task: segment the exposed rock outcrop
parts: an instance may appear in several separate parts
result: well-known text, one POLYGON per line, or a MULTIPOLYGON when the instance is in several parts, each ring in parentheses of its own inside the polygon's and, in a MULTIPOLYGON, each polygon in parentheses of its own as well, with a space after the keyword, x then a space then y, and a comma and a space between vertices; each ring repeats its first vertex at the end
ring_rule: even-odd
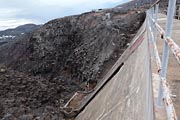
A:
POLYGON ((27 35, 23 38, 0 48, 0 60, 1 68, 7 70, 0 73, 0 106, 2 111, 0 114, 0 118, 5 118, 9 117, 21 119, 33 119, 37 118, 42 119, 60 119, 59 111, 59 107, 63 105, 70 98, 72 94, 78 90, 84 90, 86 82, 95 80, 99 81, 107 72, 121 55, 131 41, 133 37, 144 21, 145 16, 145 12, 127 11, 122 13, 120 9, 116 8, 97 11, 93 11, 79 15, 71 16, 53 20, 47 23, 32 33, 27 35))

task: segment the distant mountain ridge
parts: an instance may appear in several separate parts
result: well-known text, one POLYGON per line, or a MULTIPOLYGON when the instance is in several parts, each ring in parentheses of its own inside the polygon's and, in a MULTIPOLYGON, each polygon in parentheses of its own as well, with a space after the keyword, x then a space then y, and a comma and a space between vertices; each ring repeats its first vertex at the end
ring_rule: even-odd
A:
MULTIPOLYGON (((117 6, 118 7, 123 7, 123 9, 132 9, 142 7, 146 7, 144 6, 149 7, 149 5, 155 2, 157 0, 132 0, 128 2, 117 6)), ((166 0, 161 0, 164 1, 166 0)))
POLYGON ((41 26, 42 25, 28 24, 24 24, 26 25, 22 25, 17 27, 13 29, 9 29, 2 31, 0 31, 0 42, 6 43, 7 42, 18 38, 22 36, 25 36, 23 35, 33 31, 41 26))

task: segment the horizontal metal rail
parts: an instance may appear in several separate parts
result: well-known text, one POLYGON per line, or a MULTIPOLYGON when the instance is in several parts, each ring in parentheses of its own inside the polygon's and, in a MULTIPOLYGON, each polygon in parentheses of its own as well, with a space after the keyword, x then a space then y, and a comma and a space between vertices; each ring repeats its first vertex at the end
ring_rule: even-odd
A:
POLYGON ((172 100, 170 96, 169 84, 167 83, 166 79, 161 77, 161 82, 163 90, 163 101, 167 112, 168 118, 168 120, 177 120, 177 118, 176 114, 172 100))
POLYGON ((167 36, 166 41, 168 45, 175 57, 179 64, 180 64, 180 49, 178 45, 169 37, 168 38, 167 36))
MULTIPOLYGON (((165 40, 169 47, 176 59, 179 64, 180 64, 180 47, 175 43, 173 39, 167 36, 165 39, 165 40)), ((156 27, 157 29, 160 33, 162 37, 160 38, 164 38, 165 36, 165 32, 163 28, 157 23, 155 23, 155 20, 149 15, 148 15, 151 19, 153 23, 156 27)))
MULTIPOLYGON (((166 35, 165 34, 165 32, 163 28, 157 23, 155 21, 148 13, 148 16, 152 21, 154 25, 155 25, 157 29, 160 33, 162 36, 166 35)), ((163 38, 163 37, 162 37, 162 38, 163 38)))
MULTIPOLYGON (((162 69, 160 57, 159 56, 159 52, 158 51, 157 46, 154 40, 151 40, 153 44, 155 56, 156 63, 158 71, 159 74, 161 70, 162 69)), ((153 33, 150 26, 149 25, 149 29, 150 31, 152 37, 153 35, 153 33)))
POLYGON ((176 0, 169 0, 168 15, 168 17, 166 27, 166 33, 164 30, 157 22, 157 13, 159 5, 157 4, 162 0, 159 0, 155 2, 147 13, 148 21, 147 27, 149 30, 151 38, 150 36, 150 38, 153 44, 154 50, 154 54, 158 70, 159 74, 159 76, 161 79, 160 83, 158 101, 158 105, 160 105, 163 100, 166 109, 168 120, 177 120, 176 112, 175 111, 172 100, 170 95, 170 91, 169 86, 166 79, 166 74, 168 59, 169 51, 168 53, 168 48, 170 48, 177 60, 180 65, 180 49, 178 45, 171 39, 171 35, 173 20, 172 14, 174 13, 174 8, 176 0), (163 58, 162 64, 159 57, 158 50, 156 44, 157 35, 156 31, 158 30, 160 32, 162 40, 163 39, 164 39, 164 43, 163 58), (156 15, 154 19, 154 14, 156 15), (154 11, 155 9, 155 13, 154 11), (162 72, 161 70, 162 68, 162 72))
POLYGON ((160 2, 162 0, 158 0, 153 4, 151 5, 151 9, 152 8, 160 2))

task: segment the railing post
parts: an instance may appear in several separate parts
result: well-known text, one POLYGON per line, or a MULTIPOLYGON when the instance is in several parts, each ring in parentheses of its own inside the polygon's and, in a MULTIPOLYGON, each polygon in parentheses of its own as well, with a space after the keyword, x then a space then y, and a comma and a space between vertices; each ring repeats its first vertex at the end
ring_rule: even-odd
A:
MULTIPOLYGON (((154 13, 153 8, 154 10, 153 6, 150 10, 150 14, 152 19, 151 18, 150 20, 151 26, 150 24, 151 30, 153 33, 151 34, 155 35, 154 34, 153 28, 154 30, 153 23, 154 25, 153 21, 153 19, 152 21, 154 14, 153 16, 154 13)), ((154 37, 152 36, 151 40, 154 41, 154 37)))
POLYGON ((149 16, 153 15, 152 14, 151 15, 152 11, 151 9, 147 11, 148 15, 148 17, 146 18, 148 18, 147 22, 148 24, 148 28, 149 36, 148 36, 150 41, 148 42, 152 42, 153 36, 151 34, 151 30, 149 29, 153 29, 151 27, 153 23, 152 22, 151 18, 149 16))
POLYGON ((157 23, 158 15, 159 8, 159 4, 156 4, 155 7, 155 16, 154 17, 155 21, 154 28, 155 26, 154 33, 154 41, 156 44, 157 40, 157 29, 155 24, 157 23))
MULTIPOLYGON (((152 95, 151 91, 152 93, 152 89, 151 87, 152 83, 150 82, 152 82, 151 78, 150 67, 150 57, 149 44, 149 40, 150 42, 149 37, 149 33, 147 32, 147 39, 146 43, 147 41, 146 46, 147 46, 146 51, 147 49, 146 53, 147 51, 146 62, 146 75, 148 82, 147 80, 148 90, 148 95, 146 96, 147 104, 147 113, 148 115, 147 120, 152 120, 154 116, 153 117, 154 113, 153 115, 153 109, 152 105, 153 107, 152 102, 152 95)), ((147 18, 146 25, 147 30, 148 32, 149 30, 149 26, 148 21, 149 15, 147 18)), ((147 13, 148 15, 148 12, 147 13)))
MULTIPOLYGON (((167 44, 165 39, 166 39, 167 36, 171 37, 172 32, 172 28, 174 16, 176 1, 177 0, 169 0, 168 10, 167 19, 166 27, 166 31, 164 39, 164 46, 163 50, 162 63, 162 68, 160 76, 162 78, 166 78, 167 68, 168 64, 169 52, 168 44, 167 44)), ((163 105, 162 102, 163 104, 162 100, 163 96, 162 83, 161 81, 159 87, 158 99, 157 103, 159 106, 163 105)))
POLYGON ((177 8, 178 12, 178 20, 180 20, 180 5, 176 6, 179 8, 177 8))
MULTIPOLYGON (((157 29, 155 24, 157 23, 158 12, 159 4, 157 4, 152 8, 153 10, 152 11, 153 15, 152 13, 152 19, 154 19, 154 21, 152 25, 153 35, 153 39, 152 40, 155 44, 156 46, 157 36, 157 29)), ((156 57, 155 47, 153 50, 154 59, 155 58, 156 60, 157 55, 156 57)))

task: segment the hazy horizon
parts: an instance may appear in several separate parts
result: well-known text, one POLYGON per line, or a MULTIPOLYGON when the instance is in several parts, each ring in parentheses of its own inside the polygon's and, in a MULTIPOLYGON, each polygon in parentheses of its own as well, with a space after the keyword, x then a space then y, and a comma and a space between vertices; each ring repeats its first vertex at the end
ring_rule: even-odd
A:
POLYGON ((77 1, 69 0, 64 1, 60 0, 35 0, 37 1, 31 0, 25 0, 27 1, 19 0, 1 0, 0 3, 0 31, 11 28, 14 28, 20 25, 29 24, 29 23, 38 24, 43 24, 53 19, 77 14, 81 14, 81 13, 90 11, 94 9, 104 8, 108 8, 113 7, 126 2, 131 1, 129 0, 100 0, 96 1, 90 0, 75 0, 77 1))

